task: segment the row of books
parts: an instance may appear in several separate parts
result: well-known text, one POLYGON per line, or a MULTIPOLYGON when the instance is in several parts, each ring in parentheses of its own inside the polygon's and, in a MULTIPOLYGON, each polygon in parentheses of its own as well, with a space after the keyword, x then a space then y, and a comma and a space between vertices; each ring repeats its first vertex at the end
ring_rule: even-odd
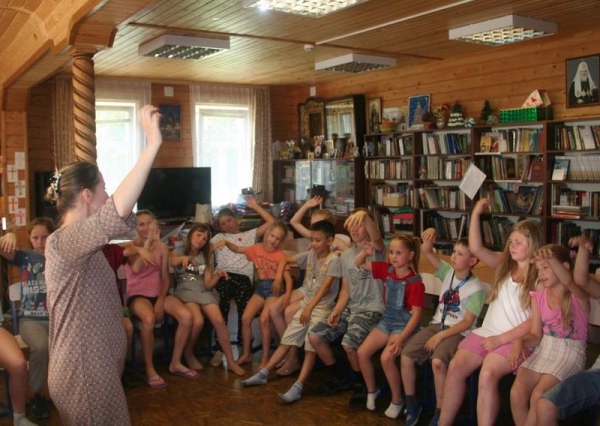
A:
POLYGON ((412 179, 413 173, 413 166, 412 157, 408 158, 400 159, 374 160, 365 161, 365 177, 369 179, 412 179))
POLYGON ((458 187, 442 186, 430 186, 418 188, 420 207, 426 209, 439 209, 460 210, 462 211, 471 209, 472 201, 458 187))
POLYGON ((447 158, 431 156, 421 156, 421 165, 419 169, 419 179, 442 180, 461 180, 471 162, 471 158, 447 158))
POLYGON ((596 125, 577 125, 573 126, 563 126, 555 129, 553 145, 552 149, 557 150, 592 150, 600 148, 600 126, 596 125))
POLYGON ((593 249, 591 254, 596 256, 600 255, 600 229, 587 228, 583 228, 579 225, 573 222, 567 221, 561 221, 551 223, 551 234, 553 237, 552 243, 559 244, 569 248, 570 239, 577 236, 584 235, 588 237, 593 243, 593 249))
POLYGON ((480 136, 479 151, 483 153, 498 152, 498 153, 515 152, 536 152, 541 150, 540 140, 541 129, 525 128, 516 128, 512 129, 501 129, 483 133, 480 136))
POLYGON ((365 141, 364 151, 365 157, 394 156, 413 155, 414 149, 414 139, 412 134, 410 135, 405 135, 392 137, 384 135, 376 139, 371 137, 365 141))
POLYGON ((385 234, 400 234, 413 235, 414 231, 414 211, 410 208, 405 208, 389 210, 371 206, 370 209, 374 220, 378 225, 380 230, 385 234))
POLYGON ((409 207, 413 205, 412 201, 414 198, 413 186, 406 183, 399 183, 395 185, 385 184, 374 185, 371 189, 371 195, 372 199, 371 201, 379 205, 384 205, 384 196, 391 194, 403 194, 404 200, 405 205, 409 207))
POLYGON ((435 212, 427 212, 423 214, 423 229, 432 228, 436 230, 438 240, 450 240, 455 241, 468 235, 468 225, 469 221, 468 214, 464 214, 459 217, 444 217, 435 212))
POLYGON ((543 186, 515 185, 515 188, 504 189, 492 183, 490 184, 484 184, 481 189, 481 198, 490 198, 493 202, 491 213, 507 213, 523 215, 541 215, 543 207, 543 186))
POLYGON ((518 180, 521 176, 517 176, 517 159, 513 157, 491 156, 477 157, 477 165, 486 175, 488 179, 499 180, 518 180))
POLYGON ((501 248, 505 247, 508 237, 512 230, 513 224, 507 217, 497 216, 493 216, 490 218, 484 218, 481 220, 482 234, 484 245, 492 247, 501 248))
POLYGON ((600 154, 589 154, 587 155, 579 155, 559 156, 555 157, 553 167, 552 180, 568 180, 579 181, 600 180, 600 167, 598 167, 600 160, 600 154))
POLYGON ((471 151, 471 139, 469 134, 465 133, 422 133, 422 142, 423 154, 429 155, 448 154, 464 154, 469 155, 471 151))

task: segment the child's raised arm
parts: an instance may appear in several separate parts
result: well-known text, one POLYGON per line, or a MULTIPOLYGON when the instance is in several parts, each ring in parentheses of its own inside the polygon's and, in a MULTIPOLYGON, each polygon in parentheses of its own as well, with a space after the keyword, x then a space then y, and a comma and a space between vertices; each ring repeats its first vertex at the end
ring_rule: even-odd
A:
POLYGON ((569 242, 570 246, 574 247, 578 247, 577 255, 575 261, 573 276, 576 285, 580 287, 593 298, 600 298, 600 283, 589 274, 589 257, 590 253, 593 249, 593 245, 590 239, 584 236, 573 237, 569 242))
POLYGON ((382 237, 377 225, 370 217, 366 211, 358 211, 349 216, 344 223, 344 228, 351 232, 353 228, 364 225, 365 229, 369 236, 369 238, 375 250, 379 252, 383 251, 385 247, 382 237))
POLYGON ((319 196, 316 196, 312 198, 307 200, 298 210, 291 219, 290 223, 297 232, 301 235, 306 238, 310 238, 310 230, 305 227, 301 222, 303 218, 308 210, 317 206, 323 203, 323 198, 319 196))
POLYGON ((536 250, 535 257, 536 260, 542 260, 546 261, 562 285, 569 289, 579 300, 583 305, 584 308, 587 303, 589 306, 589 294, 582 288, 574 284, 574 279, 570 271, 558 259, 554 257, 550 249, 536 250))
POLYGON ((436 270, 441 265, 441 261, 437 255, 433 250, 434 245, 437 237, 437 231, 433 228, 429 228, 422 232, 421 240, 422 238, 421 251, 436 270))
POLYGON ((356 255, 355 259, 355 263, 359 268, 367 270, 372 271, 372 262, 366 259, 373 254, 374 250, 372 243, 368 242, 364 244, 364 245, 362 250, 356 255))
POLYGON ((252 195, 248 195, 244 197, 246 202, 248 206, 256 211, 265 222, 265 223, 258 227, 256 232, 257 238, 261 238, 264 234, 275 221, 275 218, 260 205, 252 195))
POLYGON ((229 241, 225 240, 221 240, 213 244, 213 250, 217 250, 221 249, 226 246, 228 249, 234 253, 241 254, 245 254, 245 246, 239 246, 229 241))
POLYGON ((472 254, 488 266, 494 270, 502 263, 502 253, 492 251, 484 247, 480 226, 481 219, 480 217, 485 207, 492 204, 491 199, 483 198, 478 200, 472 210, 468 237, 469 245, 469 249, 472 254))

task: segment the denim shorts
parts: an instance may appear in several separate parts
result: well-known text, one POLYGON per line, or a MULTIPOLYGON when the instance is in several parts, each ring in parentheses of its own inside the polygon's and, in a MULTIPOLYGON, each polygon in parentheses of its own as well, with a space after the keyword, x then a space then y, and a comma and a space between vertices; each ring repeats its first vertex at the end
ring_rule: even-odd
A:
POLYGON ((389 310, 391 309, 386 309, 381 320, 377 325, 376 328, 388 335, 401 334, 404 330, 409 320, 404 319, 400 313, 400 310, 394 311, 389 310))
POLYGON ((264 299, 266 299, 270 297, 274 297, 274 296, 271 289, 272 289, 272 285, 274 281, 275 280, 269 279, 265 279, 267 280, 258 280, 258 281, 254 294, 264 299))
POLYGON ((594 369, 581 372, 571 376, 545 393, 542 397, 547 399, 555 405, 559 410, 559 417, 561 420, 566 419, 582 411, 592 408, 600 402, 600 369, 594 369))

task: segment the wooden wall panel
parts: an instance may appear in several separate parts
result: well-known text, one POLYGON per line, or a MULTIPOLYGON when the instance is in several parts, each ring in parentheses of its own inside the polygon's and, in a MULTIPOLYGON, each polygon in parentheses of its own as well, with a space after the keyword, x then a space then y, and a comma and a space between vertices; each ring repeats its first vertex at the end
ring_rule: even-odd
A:
POLYGON ((309 91, 303 87, 294 87, 290 88, 286 87, 274 86, 270 88, 271 107, 272 117, 271 121, 272 131, 272 137, 273 141, 284 141, 293 138, 297 138, 298 118, 297 109, 297 105, 305 100, 308 96, 309 91))
POLYGON ((27 120, 28 137, 29 195, 30 193, 29 201, 30 217, 34 217, 36 208, 35 177, 35 172, 45 172, 54 170, 55 166, 53 155, 53 126, 52 115, 54 88, 54 79, 51 79, 35 87, 31 90, 28 105, 27 120))
MULTIPOLYGON (((382 97, 382 107, 396 107, 408 104, 408 97, 421 94, 431 94, 432 105, 451 104, 458 100, 462 104, 465 115, 478 118, 485 99, 489 99, 497 115, 498 109, 519 108, 531 92, 536 89, 546 89, 553 104, 555 119, 563 119, 600 116, 600 107, 594 106, 575 108, 566 108, 566 90, 565 59, 600 53, 600 33, 591 31, 562 37, 527 42, 517 45, 494 48, 484 53, 408 67, 348 76, 340 73, 340 78, 335 82, 316 86, 318 97, 333 98, 356 93, 364 93, 367 99, 382 97)), ((295 112, 296 104, 305 100, 309 96, 302 96, 309 91, 307 86, 300 90, 296 86, 278 88, 272 92, 286 99, 274 99, 279 108, 273 108, 273 123, 277 123, 277 135, 298 134, 297 124, 286 118, 295 112)))
POLYGON ((181 141, 164 141, 160 151, 154 163, 153 167, 193 167, 192 130, 191 116, 192 118, 190 92, 189 85, 184 85, 162 84, 152 83, 152 104, 156 105, 163 104, 177 104, 181 106, 181 133, 182 137, 181 141), (172 87, 174 90, 174 97, 166 97, 164 94, 164 87, 172 87))

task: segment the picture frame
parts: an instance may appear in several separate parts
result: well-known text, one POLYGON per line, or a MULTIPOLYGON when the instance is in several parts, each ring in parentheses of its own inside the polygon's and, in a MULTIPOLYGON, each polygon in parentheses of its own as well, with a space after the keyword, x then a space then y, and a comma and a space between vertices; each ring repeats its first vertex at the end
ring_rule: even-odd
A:
POLYGON ((600 54, 581 57, 566 59, 566 108, 596 105, 600 104, 598 93, 598 84, 600 84, 600 54))
POLYGON ((390 121, 396 123, 395 132, 407 130, 407 121, 406 112, 408 108, 405 106, 403 107, 384 108, 383 111, 382 118, 390 121))
POLYGON ((424 128, 422 116, 425 113, 430 111, 430 94, 423 94, 409 97, 408 128, 412 130, 419 130, 424 128))
POLYGON ((379 133, 379 125, 381 122, 382 113, 381 104, 381 98, 367 99, 367 110, 366 108, 367 116, 367 133, 379 133))
POLYGON ((163 140, 168 141, 181 141, 181 106, 176 104, 160 104, 158 106, 161 116, 159 126, 163 140))

